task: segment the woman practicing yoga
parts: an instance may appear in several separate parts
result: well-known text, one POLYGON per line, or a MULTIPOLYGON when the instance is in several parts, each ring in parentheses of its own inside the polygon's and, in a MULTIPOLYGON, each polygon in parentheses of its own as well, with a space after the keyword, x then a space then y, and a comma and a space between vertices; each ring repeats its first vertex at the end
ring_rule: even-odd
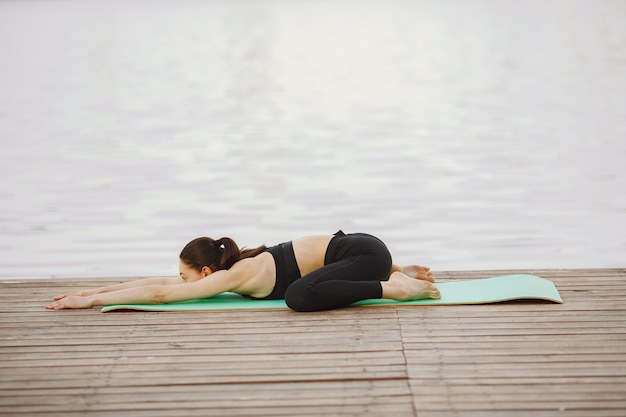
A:
POLYGON ((179 265, 180 277, 160 278, 148 278, 110 286, 60 295, 46 308, 53 309, 78 308, 115 304, 157 304, 212 297, 223 292, 234 292, 253 299, 284 299, 292 310, 307 312, 334 309, 344 307, 361 300, 382 298, 401 301, 440 297, 439 291, 432 283, 434 279, 429 268, 416 265, 402 267, 392 264, 391 256, 385 244, 376 237, 363 233, 346 234, 340 231, 334 235, 308 236, 267 248, 263 246, 253 249, 240 249, 231 238, 212 239, 205 237, 195 239, 186 245, 180 254, 179 265))

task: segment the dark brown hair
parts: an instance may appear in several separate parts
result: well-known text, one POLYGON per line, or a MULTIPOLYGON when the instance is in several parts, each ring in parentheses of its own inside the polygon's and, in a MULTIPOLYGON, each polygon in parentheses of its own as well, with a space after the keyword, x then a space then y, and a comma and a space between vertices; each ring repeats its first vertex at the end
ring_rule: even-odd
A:
POLYGON ((209 267, 213 272, 224 269, 228 269, 238 261, 242 259, 256 256, 266 249, 265 244, 253 249, 239 248, 232 238, 224 237, 217 240, 207 237, 200 237, 193 240, 186 245, 181 252, 180 259, 186 264, 193 269, 199 271, 205 266, 209 267))

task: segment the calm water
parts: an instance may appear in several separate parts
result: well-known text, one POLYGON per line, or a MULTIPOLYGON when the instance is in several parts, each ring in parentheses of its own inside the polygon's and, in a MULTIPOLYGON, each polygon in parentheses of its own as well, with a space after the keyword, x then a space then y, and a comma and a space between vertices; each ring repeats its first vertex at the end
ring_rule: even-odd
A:
POLYGON ((274 244, 303 234, 366 231, 384 238, 399 263, 419 262, 440 270, 603 267, 626 267, 626 6, 625 1, 169 1, 30 1, 0 1, 0 277, 131 276, 177 274, 177 254, 187 241, 200 235, 231 236, 243 245, 274 244))

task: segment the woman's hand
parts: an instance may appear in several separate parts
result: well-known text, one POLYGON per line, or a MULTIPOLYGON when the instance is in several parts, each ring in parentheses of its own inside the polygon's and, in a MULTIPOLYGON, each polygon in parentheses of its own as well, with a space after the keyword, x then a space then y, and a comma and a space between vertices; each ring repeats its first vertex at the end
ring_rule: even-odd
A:
POLYGON ((81 291, 77 291, 60 295, 54 297, 54 300, 60 300, 67 297, 74 296, 79 296, 84 297, 92 295, 97 293, 97 290, 83 290, 81 291))
POLYGON ((46 308, 49 309, 59 310, 64 309, 76 309, 91 308, 93 305, 93 301, 92 297, 88 296, 73 295, 69 294, 68 295, 60 296, 60 298, 55 297, 56 301, 47 305, 46 308))

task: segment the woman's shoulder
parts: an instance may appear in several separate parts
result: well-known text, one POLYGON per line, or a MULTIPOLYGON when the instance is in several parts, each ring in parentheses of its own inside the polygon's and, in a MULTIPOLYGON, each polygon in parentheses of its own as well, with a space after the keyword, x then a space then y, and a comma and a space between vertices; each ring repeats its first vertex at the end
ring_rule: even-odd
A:
POLYGON ((229 272, 236 280, 237 284, 231 291, 241 294, 259 297, 265 296, 271 292, 275 283, 275 277, 276 271, 273 256, 268 252, 263 252, 255 256, 242 259, 236 263, 230 268, 229 272))
POLYGON ((238 261, 230 268, 230 271, 237 272, 247 271, 252 272, 257 271, 265 265, 269 263, 273 263, 273 259, 272 255, 268 251, 264 251, 253 257, 245 258, 238 261))

